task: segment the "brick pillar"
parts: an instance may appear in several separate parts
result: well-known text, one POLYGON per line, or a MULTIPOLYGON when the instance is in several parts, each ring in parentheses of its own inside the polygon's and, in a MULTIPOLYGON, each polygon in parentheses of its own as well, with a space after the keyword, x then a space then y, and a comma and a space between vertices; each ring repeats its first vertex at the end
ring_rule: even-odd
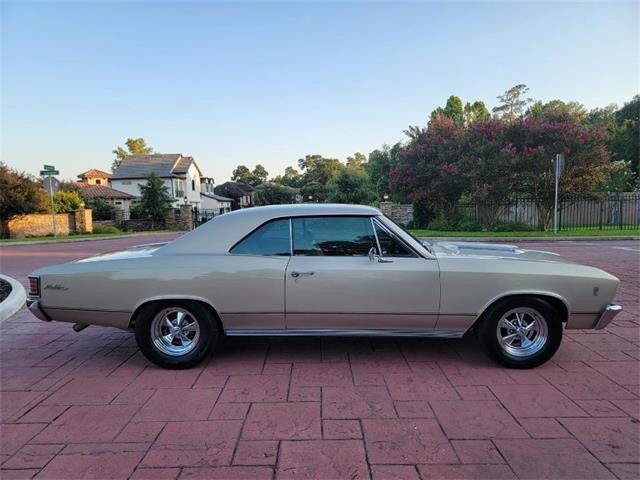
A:
POLYGON ((164 216, 165 224, 165 228, 169 230, 174 230, 177 228, 176 221, 176 216, 174 208, 173 207, 165 210, 165 218, 164 216))
POLYGON ((73 212, 74 224, 74 229, 76 233, 92 233, 92 209, 87 209, 81 208, 73 212))
POLYGON ((189 231, 193 229, 193 210, 191 205, 180 205, 180 222, 179 229, 189 231))

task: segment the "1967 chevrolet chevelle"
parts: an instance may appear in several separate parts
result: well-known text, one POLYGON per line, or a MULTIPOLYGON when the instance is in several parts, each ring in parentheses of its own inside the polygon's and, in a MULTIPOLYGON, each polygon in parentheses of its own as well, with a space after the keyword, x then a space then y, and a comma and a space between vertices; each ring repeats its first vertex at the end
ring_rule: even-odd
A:
POLYGON ((222 215, 169 243, 142 246, 38 270, 30 275, 29 309, 40 319, 73 322, 77 331, 90 324, 132 329, 142 352, 154 363, 168 368, 184 368, 196 364, 212 352, 220 336, 277 335, 293 336, 310 335, 412 336, 457 338, 473 328, 486 353, 508 367, 525 368, 537 366, 550 358, 559 347, 564 329, 603 329, 622 308, 612 304, 619 280, 600 269, 576 264, 556 254, 503 245, 443 242, 431 244, 417 240, 374 208, 364 206, 303 204, 252 208, 222 215))

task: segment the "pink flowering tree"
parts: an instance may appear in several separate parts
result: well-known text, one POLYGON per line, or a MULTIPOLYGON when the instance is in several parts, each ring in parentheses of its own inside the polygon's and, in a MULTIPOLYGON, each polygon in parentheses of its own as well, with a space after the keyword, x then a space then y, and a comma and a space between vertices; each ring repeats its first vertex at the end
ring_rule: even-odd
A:
POLYGON ((411 127, 405 132, 410 139, 400 154, 400 162, 390 174, 391 189, 406 196, 416 205, 441 215, 450 222, 455 222, 455 206, 465 188, 465 180, 459 168, 459 162, 461 157, 464 137, 464 127, 455 124, 453 120, 445 116, 435 116, 429 123, 427 128, 411 127))

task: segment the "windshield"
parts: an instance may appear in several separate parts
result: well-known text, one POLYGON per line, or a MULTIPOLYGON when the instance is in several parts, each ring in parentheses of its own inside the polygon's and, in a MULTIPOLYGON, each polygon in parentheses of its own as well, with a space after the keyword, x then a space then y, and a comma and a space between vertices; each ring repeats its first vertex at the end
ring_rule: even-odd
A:
POLYGON ((395 226, 410 237, 416 242, 424 247, 429 253, 434 254, 432 246, 429 242, 419 239, 408 230, 400 224, 394 221, 390 218, 384 215, 383 214, 384 219, 389 222, 395 226))

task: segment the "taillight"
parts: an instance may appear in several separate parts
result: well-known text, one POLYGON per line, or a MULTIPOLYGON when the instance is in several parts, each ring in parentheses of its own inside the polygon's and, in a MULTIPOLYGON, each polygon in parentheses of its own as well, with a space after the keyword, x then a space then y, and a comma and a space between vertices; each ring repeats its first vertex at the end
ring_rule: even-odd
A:
POLYGON ((39 277, 29 277, 29 296, 40 296, 40 284, 39 277))

